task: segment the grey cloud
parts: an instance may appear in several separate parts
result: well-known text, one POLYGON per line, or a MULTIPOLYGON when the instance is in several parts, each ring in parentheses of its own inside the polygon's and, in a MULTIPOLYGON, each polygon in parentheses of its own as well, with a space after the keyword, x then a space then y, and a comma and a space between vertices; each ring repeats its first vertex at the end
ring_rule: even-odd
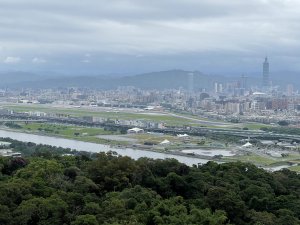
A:
MULTIPOLYGON (((0 5, 0 46, 3 46, 0 55, 3 59, 17 54, 25 62, 31 62, 38 54, 41 59, 50 58, 44 66, 59 65, 73 65, 74 61, 87 63, 92 68, 97 69, 97 63, 107 55, 112 58, 114 63, 120 64, 120 60, 126 64, 125 56, 133 58, 128 61, 128 67, 132 68, 134 64, 147 59, 149 63, 158 68, 165 68, 164 63, 171 68, 178 65, 178 60, 184 60, 179 65, 188 65, 195 68, 197 59, 203 61, 198 64, 198 68, 211 65, 212 57, 218 58, 216 63, 225 69, 231 68, 241 58, 246 67, 251 67, 250 63, 251 59, 255 62, 266 54, 273 55, 276 60, 299 57, 300 48, 299 44, 300 32, 298 31, 300 3, 296 0, 253 0, 249 1, 233 0, 229 1, 219 0, 154 0, 150 1, 142 0, 74 0, 70 1, 46 0, 1 0, 0 5), (169 63, 164 62, 159 63, 155 58, 160 58, 161 56, 165 57, 169 63), (83 56, 88 52, 92 55, 92 59, 83 56), (225 60, 221 61, 222 57, 230 55, 225 60), (58 64, 54 61, 61 59, 58 64), (97 62, 95 56, 99 57, 97 62)), ((112 73, 115 68, 103 60, 101 66, 107 68, 111 66, 112 73)), ((294 67, 290 64, 285 63, 285 66, 294 67)))
POLYGON ((5 58, 4 63, 9 64, 14 64, 19 63, 21 59, 19 58, 21 57, 15 57, 9 56, 5 58))
POLYGON ((48 62, 46 60, 42 58, 35 57, 32 59, 32 63, 37 64, 42 64, 48 62))

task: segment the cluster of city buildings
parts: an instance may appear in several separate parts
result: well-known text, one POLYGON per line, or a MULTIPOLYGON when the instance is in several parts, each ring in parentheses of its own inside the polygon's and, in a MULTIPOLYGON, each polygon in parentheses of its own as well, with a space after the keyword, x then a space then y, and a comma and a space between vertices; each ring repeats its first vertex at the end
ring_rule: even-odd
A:
MULTIPOLYGON (((78 88, 50 89, 16 90, 6 90, 1 92, 0 97, 0 101, 26 104, 30 103, 35 104, 42 104, 65 105, 77 107, 89 106, 90 107, 109 107, 150 109, 158 106, 162 108, 177 111, 184 111, 199 115, 221 119, 229 119, 236 118, 243 121, 255 121, 268 123, 277 122, 281 120, 288 120, 294 124, 298 123, 298 117, 300 113, 300 95, 290 83, 286 88, 278 87, 273 87, 270 78, 269 63, 266 57, 262 67, 262 81, 260 87, 252 86, 247 84, 248 77, 243 75, 236 81, 224 83, 216 81, 208 88, 199 90, 195 90, 194 85, 194 76, 192 72, 187 75, 187 88, 183 88, 163 90, 143 90, 130 86, 126 86, 113 90, 97 90, 78 88)), ((146 121, 130 120, 113 121, 116 123, 133 126, 145 127, 149 126, 162 127, 164 124, 144 124, 146 121)), ((30 112, 38 115, 35 116, 50 116, 42 112, 30 112)), ((93 118, 94 121, 100 122, 106 118, 93 118)))

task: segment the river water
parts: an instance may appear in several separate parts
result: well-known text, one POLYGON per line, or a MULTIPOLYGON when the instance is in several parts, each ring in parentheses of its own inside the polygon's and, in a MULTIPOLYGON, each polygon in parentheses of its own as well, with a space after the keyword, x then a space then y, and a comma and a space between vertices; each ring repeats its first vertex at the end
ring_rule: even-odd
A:
POLYGON ((137 159, 142 157, 146 157, 156 159, 176 158, 180 162, 190 166, 200 163, 201 164, 208 162, 208 160, 196 158, 181 156, 167 154, 156 152, 142 150, 138 150, 127 148, 122 149, 120 148, 114 148, 107 145, 86 142, 55 137, 44 136, 33 134, 23 133, 11 131, 4 130, 0 130, 0 137, 6 137, 20 141, 25 142, 31 142, 37 144, 41 144, 48 145, 65 148, 69 148, 80 151, 95 152, 93 153, 102 152, 114 151, 123 156, 128 156, 134 159, 137 159))

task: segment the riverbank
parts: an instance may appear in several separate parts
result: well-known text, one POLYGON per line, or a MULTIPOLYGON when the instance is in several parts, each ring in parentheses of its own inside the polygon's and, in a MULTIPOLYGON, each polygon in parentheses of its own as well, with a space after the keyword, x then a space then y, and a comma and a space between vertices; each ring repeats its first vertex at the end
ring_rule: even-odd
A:
MULTIPOLYGON (((204 145, 205 141, 201 138, 197 137, 182 138, 175 136, 163 134, 159 135, 145 133, 136 135, 132 134, 120 134, 120 132, 106 130, 102 128, 93 128, 82 126, 67 125, 47 123, 18 123, 11 127, 2 126, 3 130, 39 135, 43 136, 56 137, 87 142, 108 145, 117 148, 130 148, 138 150, 142 150, 158 152, 174 155, 184 155, 190 157, 200 158, 219 161, 214 158, 215 155, 220 155, 218 152, 212 155, 200 154, 195 154, 185 153, 184 150, 192 149, 214 152, 216 147, 217 146, 208 146, 204 145), (165 140, 170 140, 170 144, 166 145, 159 144, 165 140), (198 142, 203 142, 200 147, 198 142)), ((223 148, 220 143, 218 143, 218 148, 223 148)), ((211 143, 211 140, 206 142, 211 143)))
MULTIPOLYGON (((136 145, 122 145, 116 146, 104 144, 94 143, 91 142, 65 138, 61 137, 30 133, 26 132, 22 132, 11 129, 0 129, 0 137, 6 137, 17 140, 25 142, 32 142, 36 144, 40 144, 51 145, 57 147, 68 148, 80 151, 95 152, 104 152, 113 151, 121 155, 130 157, 136 159, 143 157, 158 159, 174 158, 181 162, 186 164, 190 166, 205 163, 209 161, 214 161, 218 163, 240 161, 252 163, 262 168, 273 171, 278 169, 291 167, 294 171, 298 169, 297 165, 300 163, 296 163, 290 164, 289 161, 291 160, 285 161, 275 161, 271 163, 263 164, 260 157, 257 161, 257 155, 249 156, 251 155, 243 156, 224 157, 222 156, 218 157, 214 157, 206 155, 186 153, 181 151, 155 150, 150 147, 148 148, 136 145), (288 165, 283 167, 282 165, 288 165), (280 162, 280 165, 277 164, 280 162)), ((198 150, 202 151, 206 151, 206 149, 194 149, 194 151, 198 150)))
POLYGON ((50 123, 45 124, 31 123, 29 124, 19 125, 19 128, 12 128, 5 126, 1 126, 0 129, 5 130, 24 133, 33 134, 44 136, 64 138, 66 139, 75 140, 94 143, 100 144, 113 145, 115 146, 120 145, 127 145, 128 143, 124 141, 120 141, 108 140, 96 137, 96 135, 111 134, 115 133, 111 131, 106 131, 102 128, 94 128, 75 126, 71 125, 49 124, 50 123))
MULTIPOLYGON (((109 149, 108 148, 112 151, 120 150, 121 151, 125 149, 131 149, 137 151, 144 151, 164 154, 172 156, 181 156, 189 158, 201 159, 209 161, 214 161, 219 163, 223 163, 223 161, 222 160, 214 159, 213 157, 204 155, 193 155, 189 154, 179 151, 163 151, 155 150, 146 146, 129 145, 123 146, 119 145, 113 146, 115 145, 106 145, 101 143, 97 143, 69 138, 65 138, 60 136, 41 134, 39 134, 26 131, 22 132, 9 128, 4 128, 0 127, 0 133, 1 135, 1 130, 3 131, 7 131, 8 133, 6 134, 10 134, 10 132, 12 132, 16 134, 24 134, 33 135, 37 137, 46 137, 59 139, 64 140, 72 140, 77 142, 81 142, 89 144, 96 144, 102 147, 106 146, 105 147, 105 151, 109 149)), ((118 154, 122 155, 122 153, 118 152, 118 154)), ((77 151, 79 149, 73 148, 77 151)), ((6 136, 10 138, 12 137, 8 136, 6 136)), ((35 143, 37 142, 29 141, 35 143)), ((56 146, 59 147, 63 147, 61 146, 56 146)))
POLYGON ((24 142, 31 142, 37 144, 51 145, 52 146, 73 149, 79 151, 83 151, 95 153, 102 152, 106 152, 113 151, 120 155, 124 156, 128 156, 134 159, 138 159, 144 157, 156 159, 160 159, 173 158, 180 162, 190 166, 195 165, 207 163, 209 160, 186 156, 177 155, 173 155, 166 153, 157 152, 148 150, 140 150, 129 148, 119 148, 113 147, 106 145, 93 143, 67 139, 56 137, 43 136, 39 135, 18 132, 5 130, 0 130, 0 137, 13 139, 24 142))

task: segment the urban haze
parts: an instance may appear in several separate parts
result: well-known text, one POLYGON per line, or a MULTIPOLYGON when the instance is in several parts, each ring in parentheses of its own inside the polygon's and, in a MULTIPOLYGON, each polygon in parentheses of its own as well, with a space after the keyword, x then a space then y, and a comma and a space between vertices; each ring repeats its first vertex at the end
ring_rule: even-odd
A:
POLYGON ((233 0, 229 1, 215 0, 88 0, 84 1, 32 0, 0 0, 0 225, 193 225, 300 225, 300 219, 300 43, 299 20, 300 2, 293 0, 233 0))

